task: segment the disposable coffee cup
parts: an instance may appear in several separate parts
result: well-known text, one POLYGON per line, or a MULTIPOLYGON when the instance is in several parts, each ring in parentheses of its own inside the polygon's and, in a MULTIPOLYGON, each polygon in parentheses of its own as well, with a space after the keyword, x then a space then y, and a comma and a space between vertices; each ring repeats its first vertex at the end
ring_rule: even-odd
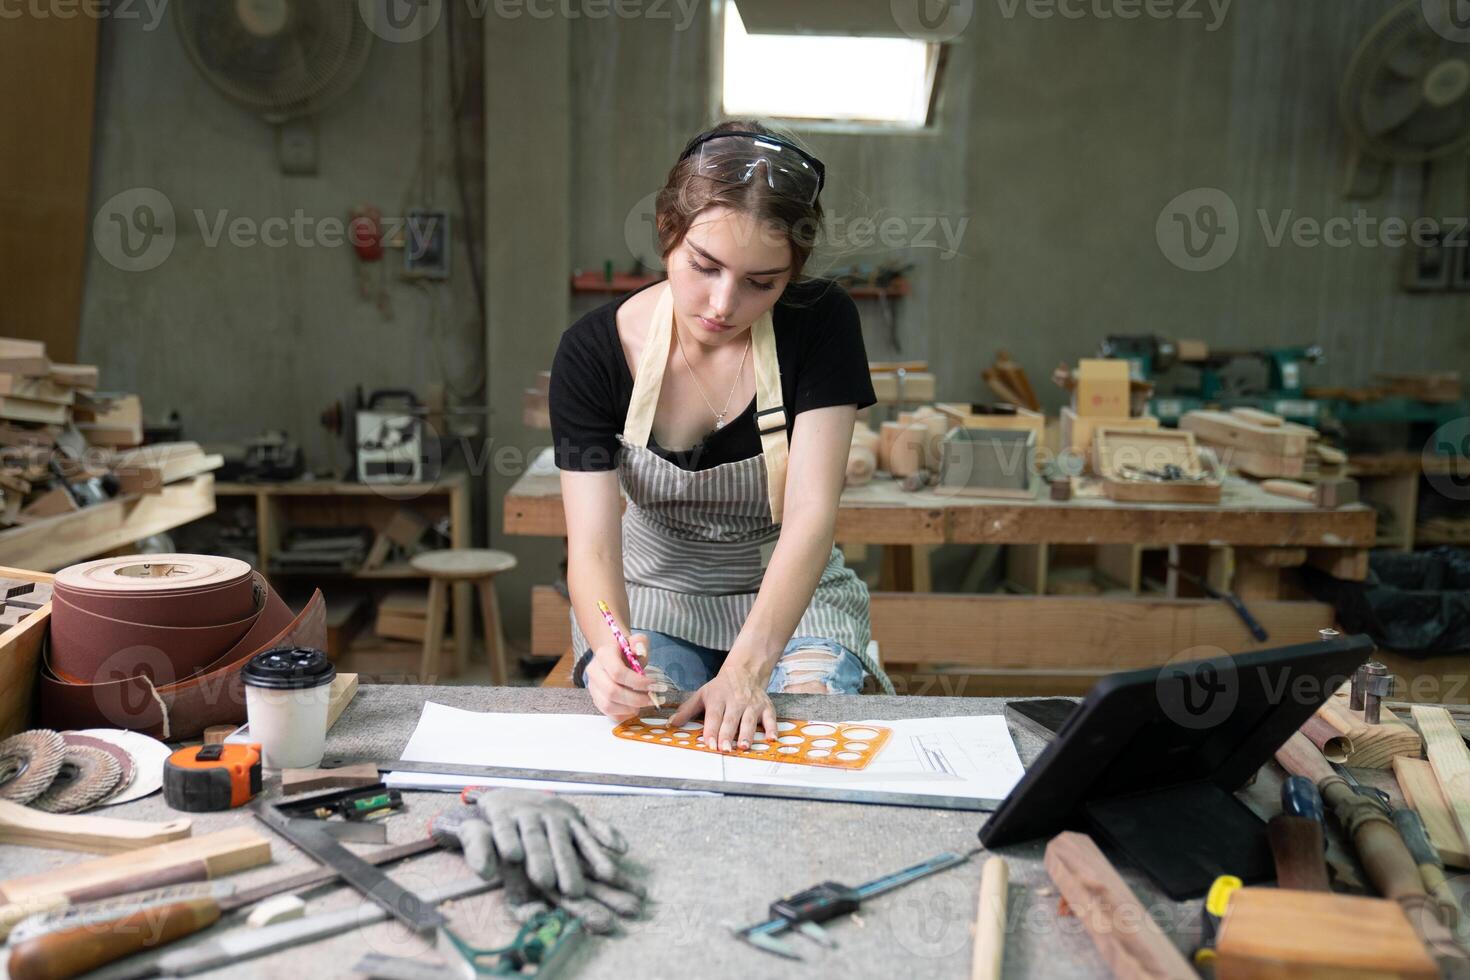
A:
POLYGON ((255 655, 242 670, 251 739, 262 746, 263 766, 268 769, 305 768, 317 765, 323 757, 331 686, 336 674, 336 669, 321 650, 302 647, 280 647, 255 655))

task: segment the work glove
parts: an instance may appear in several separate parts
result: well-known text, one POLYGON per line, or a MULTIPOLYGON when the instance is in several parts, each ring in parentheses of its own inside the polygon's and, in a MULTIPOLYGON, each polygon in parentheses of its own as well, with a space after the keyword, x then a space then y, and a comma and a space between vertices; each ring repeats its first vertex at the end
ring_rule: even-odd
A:
POLYGON ((499 789, 484 792, 473 806, 458 807, 436 817, 430 829, 441 845, 461 848, 467 864, 486 880, 499 875, 513 914, 523 923, 554 904, 580 917, 592 932, 611 932, 618 917, 638 916, 645 891, 625 875, 614 856, 626 852, 626 843, 613 827, 595 818, 586 818, 570 803, 554 795, 536 791, 499 789))

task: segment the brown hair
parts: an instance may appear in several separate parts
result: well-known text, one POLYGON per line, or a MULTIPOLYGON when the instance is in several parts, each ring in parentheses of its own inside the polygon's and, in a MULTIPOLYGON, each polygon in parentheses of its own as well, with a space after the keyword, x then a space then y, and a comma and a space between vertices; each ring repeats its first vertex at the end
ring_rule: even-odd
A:
MULTIPOLYGON (((701 175, 696 170, 696 157, 687 157, 674 165, 656 199, 655 212, 661 257, 665 258, 681 243, 697 215, 711 207, 723 207, 751 217, 760 224, 773 227, 788 240, 792 254, 792 281, 797 280, 817 243, 823 217, 820 200, 810 204, 774 193, 763 180, 732 184, 701 175)), ((775 136, 796 143, 789 135, 777 132, 755 120, 729 120, 703 133, 701 137, 720 132, 743 131, 775 136)))

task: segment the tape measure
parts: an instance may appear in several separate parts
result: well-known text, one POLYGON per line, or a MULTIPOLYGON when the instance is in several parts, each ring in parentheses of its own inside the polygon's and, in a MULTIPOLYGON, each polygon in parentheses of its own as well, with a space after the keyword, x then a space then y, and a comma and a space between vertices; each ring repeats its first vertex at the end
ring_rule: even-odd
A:
POLYGON ((258 794, 262 787, 261 745, 257 744, 219 744, 191 746, 173 752, 164 764, 163 793, 168 805, 177 810, 188 812, 219 811, 241 806, 258 794))

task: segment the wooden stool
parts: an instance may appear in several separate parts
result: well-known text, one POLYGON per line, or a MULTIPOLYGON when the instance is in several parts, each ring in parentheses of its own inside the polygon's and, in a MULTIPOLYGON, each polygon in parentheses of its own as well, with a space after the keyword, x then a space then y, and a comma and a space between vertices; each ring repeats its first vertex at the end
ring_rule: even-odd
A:
MULTIPOLYGON (((493 685, 506 684, 505 646, 497 598, 493 582, 493 576, 516 567, 517 559, 509 553, 483 549, 447 549, 422 553, 411 558, 411 567, 429 577, 430 581, 425 640, 421 659, 420 683, 436 683, 451 585, 460 582, 473 582, 478 588, 485 633, 485 645, 493 685)), ((462 676, 466 669, 471 637, 460 635, 456 628, 455 643, 455 674, 462 676)))

